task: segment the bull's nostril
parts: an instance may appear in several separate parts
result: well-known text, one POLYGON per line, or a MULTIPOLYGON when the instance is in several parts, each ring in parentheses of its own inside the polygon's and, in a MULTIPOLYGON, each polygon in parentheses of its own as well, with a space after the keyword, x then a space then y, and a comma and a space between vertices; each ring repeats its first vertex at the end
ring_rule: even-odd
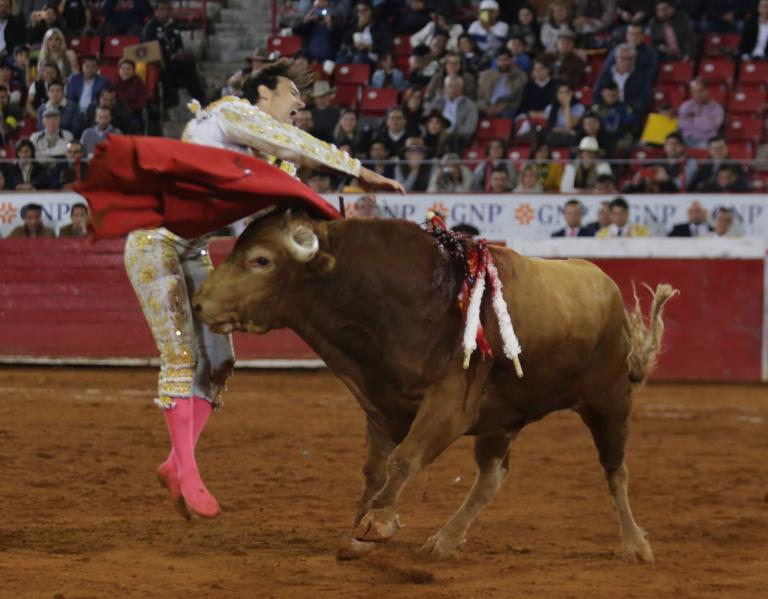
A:
POLYGON ((194 302, 193 307, 195 313, 200 314, 202 313, 202 306, 201 302, 197 301, 198 302, 194 302))

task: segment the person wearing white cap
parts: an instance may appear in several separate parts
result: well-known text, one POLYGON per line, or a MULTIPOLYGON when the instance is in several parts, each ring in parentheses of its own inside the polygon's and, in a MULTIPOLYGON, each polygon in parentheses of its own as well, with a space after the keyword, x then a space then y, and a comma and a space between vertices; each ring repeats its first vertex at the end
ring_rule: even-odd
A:
POLYGON ((612 174, 611 167, 605 162, 597 161, 600 149, 596 138, 588 136, 582 139, 578 147, 578 158, 566 166, 561 180, 560 191, 566 193, 573 193, 579 191, 590 191, 596 185, 598 176, 604 174, 612 174))
POLYGON ((499 12, 499 4, 494 0, 482 0, 479 6, 479 12, 478 19, 471 23, 467 31, 482 52, 491 55, 500 47, 502 46, 509 32, 509 27, 507 23, 498 20, 499 12))

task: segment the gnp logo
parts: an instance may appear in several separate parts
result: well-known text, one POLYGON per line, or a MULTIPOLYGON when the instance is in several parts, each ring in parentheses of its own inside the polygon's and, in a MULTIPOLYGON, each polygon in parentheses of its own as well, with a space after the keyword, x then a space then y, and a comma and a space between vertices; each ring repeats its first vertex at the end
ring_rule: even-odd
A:
POLYGON ((535 216, 535 212, 531 205, 527 203, 523 203, 518 206, 515 211, 515 218, 519 224, 524 225, 528 225, 534 220, 535 216))
POLYGON ((4 224, 8 224, 14 221, 17 217, 18 213, 18 209, 9 202, 5 202, 0 205, 0 223, 4 224))

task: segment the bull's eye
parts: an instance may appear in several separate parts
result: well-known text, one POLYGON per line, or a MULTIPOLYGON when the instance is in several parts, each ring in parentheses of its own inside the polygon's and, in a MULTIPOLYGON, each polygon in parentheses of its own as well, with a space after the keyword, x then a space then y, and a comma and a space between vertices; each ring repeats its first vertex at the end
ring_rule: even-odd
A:
POLYGON ((270 263, 269 259, 263 256, 262 256, 255 258, 255 264, 259 266, 266 266, 270 263))

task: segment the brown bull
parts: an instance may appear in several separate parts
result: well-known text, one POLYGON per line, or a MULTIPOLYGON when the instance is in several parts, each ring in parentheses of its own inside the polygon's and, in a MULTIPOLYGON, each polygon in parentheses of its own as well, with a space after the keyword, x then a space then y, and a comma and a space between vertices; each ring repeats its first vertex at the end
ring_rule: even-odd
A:
POLYGON ((654 295, 649 327, 637 308, 628 315, 616 284, 599 269, 586 261, 529 259, 505 248, 490 248, 504 286, 504 294, 522 349, 523 378, 518 378, 512 363, 504 356, 495 315, 485 297, 481 318, 495 358, 484 361, 475 353, 468 370, 462 369, 462 317, 456 301, 463 271, 429 235, 413 223, 394 220, 346 220, 320 223, 285 211, 250 224, 225 262, 216 269, 193 300, 204 321, 218 331, 243 330, 260 333, 287 326, 299 334, 347 385, 367 415, 368 451, 364 468, 365 486, 351 536, 338 555, 351 558, 392 537, 399 526, 397 501, 406 484, 460 436, 474 435, 478 474, 469 495, 448 523, 425 543, 426 551, 448 556, 463 544, 469 525, 496 494, 508 470, 510 443, 524 426, 560 409, 576 410, 592 433, 618 514, 623 551, 634 560, 653 561, 652 549, 632 516, 627 491, 628 475, 624 455, 633 386, 645 380, 653 366, 663 329, 661 309, 674 292, 669 286, 659 286, 654 295))

